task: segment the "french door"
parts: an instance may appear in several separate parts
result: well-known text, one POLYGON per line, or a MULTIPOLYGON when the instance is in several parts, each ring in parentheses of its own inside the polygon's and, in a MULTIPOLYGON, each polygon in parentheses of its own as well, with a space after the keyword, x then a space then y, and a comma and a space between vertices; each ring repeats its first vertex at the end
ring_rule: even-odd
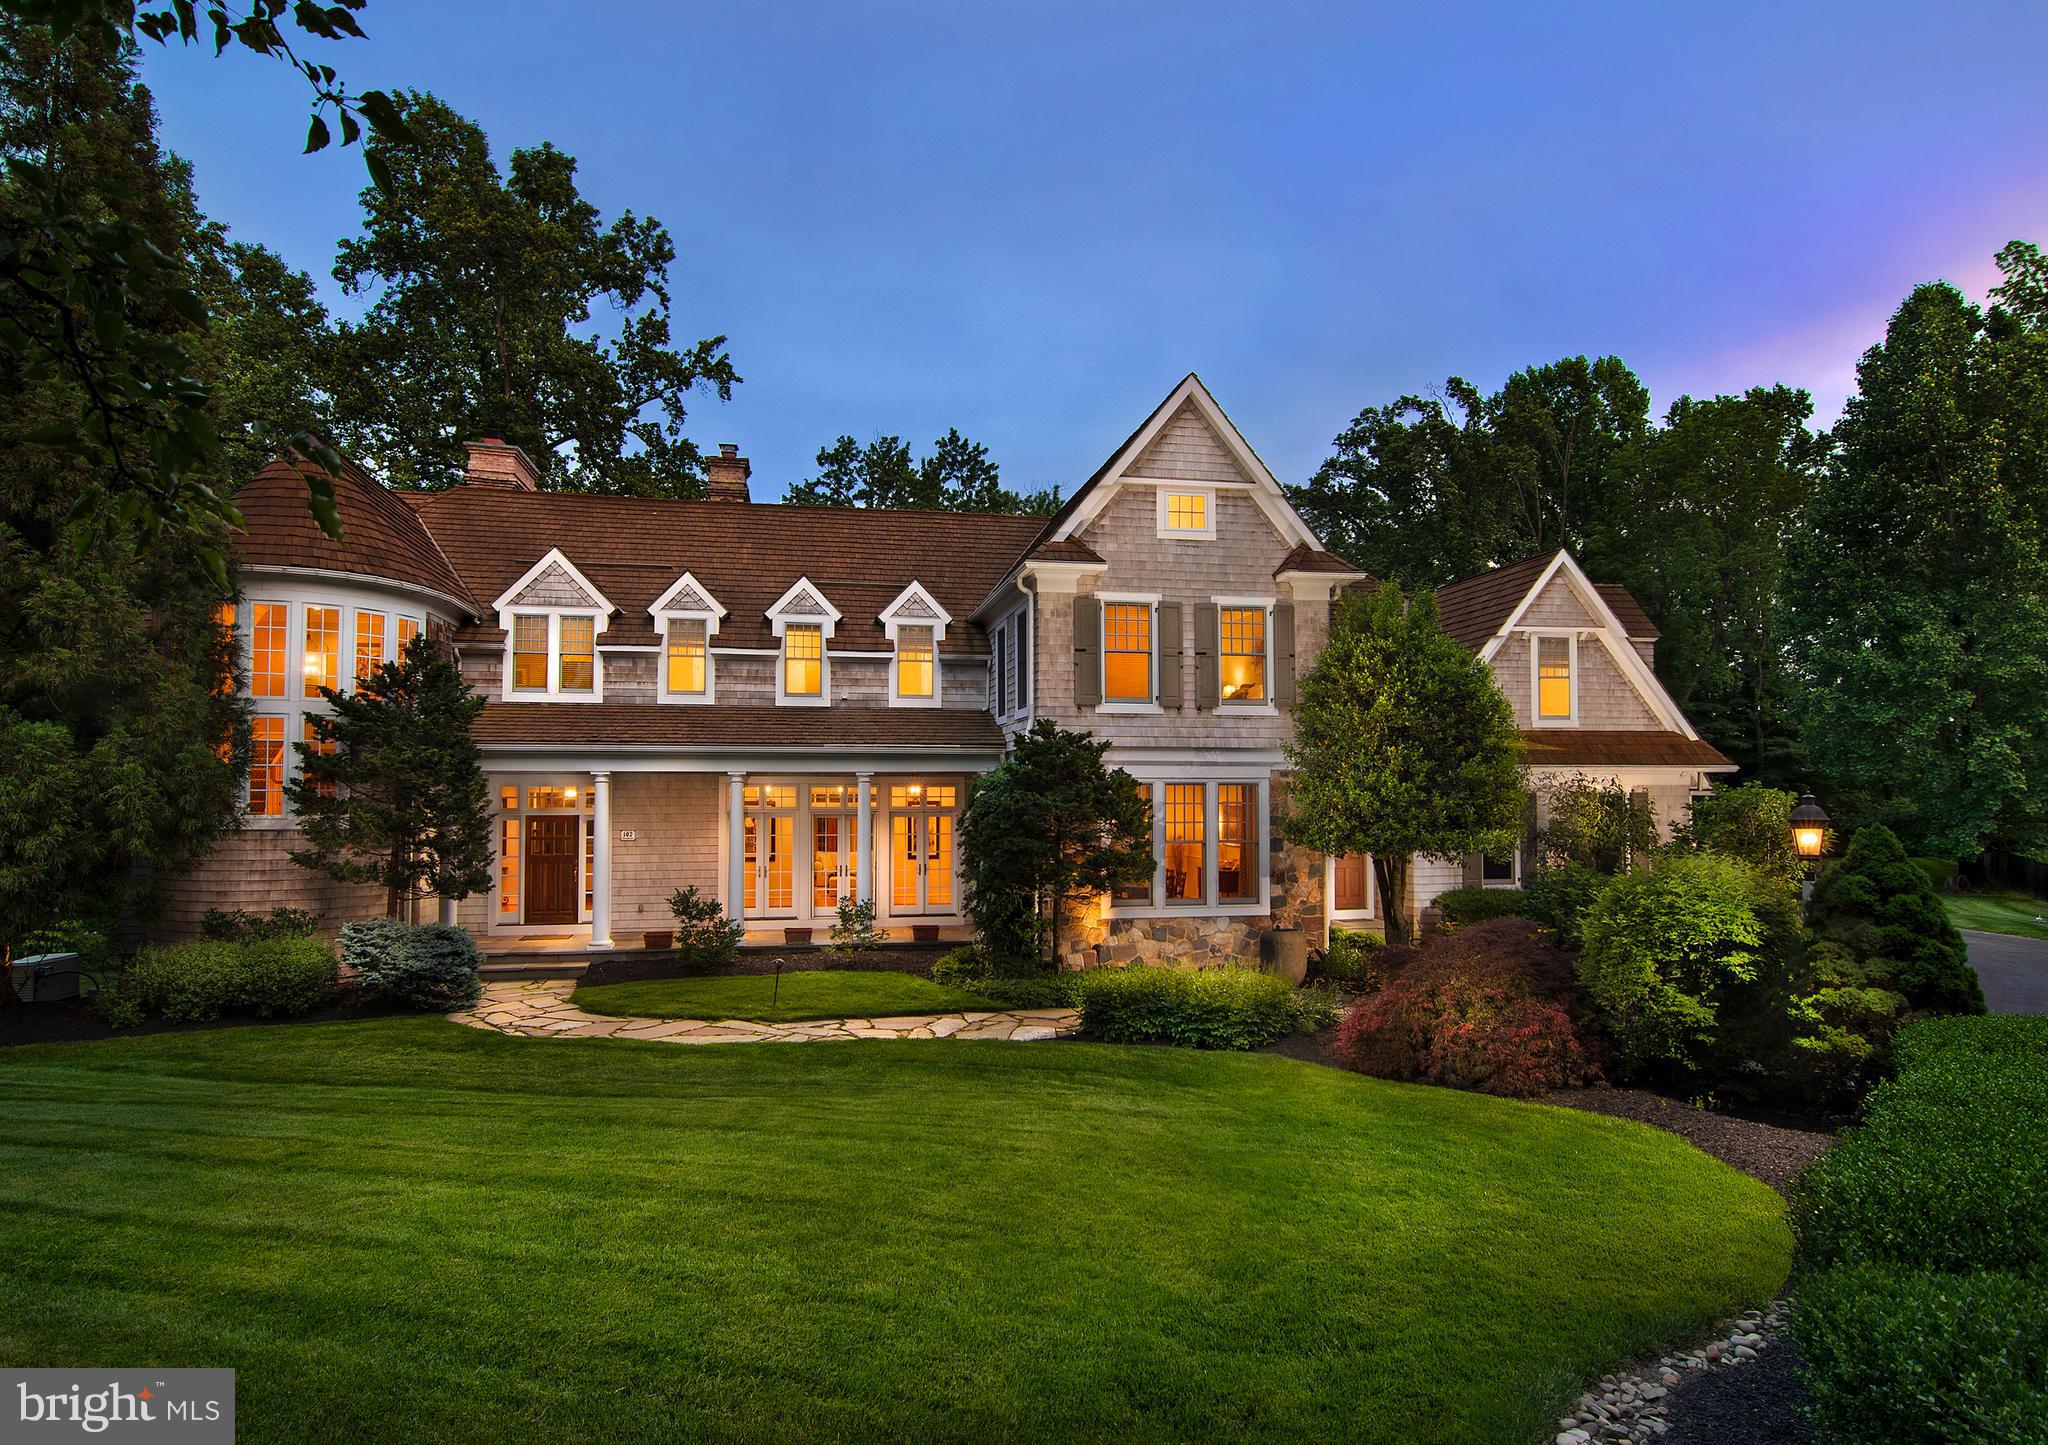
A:
POLYGON ((896 916, 954 913, 954 815, 949 812, 897 812, 892 814, 891 883, 890 912, 896 916))
POLYGON ((834 916, 840 906, 855 897, 858 863, 857 819, 851 815, 836 813, 813 813, 811 820, 811 860, 812 914, 819 916, 834 916))
POLYGON ((796 818, 794 812, 748 809, 744 819, 744 913, 753 917, 792 917, 796 914, 795 869, 796 818))

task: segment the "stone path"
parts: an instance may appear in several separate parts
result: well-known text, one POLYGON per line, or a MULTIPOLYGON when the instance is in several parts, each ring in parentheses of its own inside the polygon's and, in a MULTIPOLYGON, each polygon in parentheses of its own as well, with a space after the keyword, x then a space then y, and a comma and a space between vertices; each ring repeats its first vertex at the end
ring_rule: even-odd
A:
POLYGON ((455 1022, 522 1037, 609 1037, 657 1040, 680 1043, 832 1041, 868 1038, 928 1038, 997 1039, 1016 1041, 1052 1039, 1075 1033, 1079 1027, 1079 1011, 1060 1008, 759 1023, 737 1020, 715 1021, 606 1016, 588 1013, 573 1004, 574 980, 527 980, 486 983, 476 1008, 448 1016, 455 1022))

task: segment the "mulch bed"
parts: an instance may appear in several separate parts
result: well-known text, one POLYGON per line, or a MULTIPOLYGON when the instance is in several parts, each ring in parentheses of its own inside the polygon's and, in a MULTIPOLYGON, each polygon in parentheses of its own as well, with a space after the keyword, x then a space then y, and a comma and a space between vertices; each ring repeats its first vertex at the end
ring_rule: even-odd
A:
POLYGON ((1788 1336, 1776 1339, 1758 1357, 1738 1370, 1712 1370, 1682 1384, 1672 1395, 1669 1430, 1661 1438, 1662 1445, 1808 1445, 1817 1438, 1814 1423, 1799 1408, 1811 1398, 1798 1372, 1799 1358, 1796 1343, 1788 1336))
POLYGON ((1792 1181, 1833 1143, 1831 1122, 1768 1113, 1740 1114, 1707 1111, 1642 1089, 1583 1088, 1556 1092, 1541 1098, 1538 1102, 1638 1121, 1671 1131, 1706 1153, 1788 1195, 1792 1181))
POLYGON ((414 1012, 403 1007, 352 997, 308 1013, 287 1018, 228 1017, 206 1022, 168 1022, 156 1019, 130 1028, 112 1029, 88 1000, 56 1000, 32 1004, 0 1003, 0 1047, 47 1043, 79 1042, 162 1034, 282 1024, 322 1023, 344 1021, 414 1012))

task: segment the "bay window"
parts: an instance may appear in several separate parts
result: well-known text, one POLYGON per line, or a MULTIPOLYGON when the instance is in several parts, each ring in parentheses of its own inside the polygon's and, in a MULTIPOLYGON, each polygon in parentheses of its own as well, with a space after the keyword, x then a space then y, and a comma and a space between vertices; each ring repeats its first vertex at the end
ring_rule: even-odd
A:
POLYGON ((1103 685, 1102 696, 1105 702, 1152 702, 1154 698, 1152 675, 1152 604, 1111 602, 1103 604, 1103 685))
POLYGON ((320 698, 322 688, 333 689, 338 687, 340 678, 340 608, 307 605, 304 609, 304 643, 302 665, 304 698, 320 698))
MULTIPOLYGON (((1113 902, 1120 903, 1149 904, 1152 898, 1153 879, 1149 878, 1118 888, 1113 896, 1113 902)), ((1151 829, 1153 786, 1148 783, 1139 783, 1136 788, 1146 808, 1148 833, 1151 829)))
POLYGON ((1267 837, 1264 819, 1266 785, 1255 779, 1202 782, 1167 778, 1137 784, 1151 822, 1151 844, 1157 867, 1154 877, 1115 889, 1108 902, 1112 914, 1172 913, 1205 907, 1241 915, 1266 908, 1267 837))
POLYGON ((1255 813, 1258 796, 1257 785, 1242 783, 1222 783, 1217 785, 1217 894, 1219 902, 1249 902, 1258 899, 1257 856, 1255 813))
POLYGON ((370 675, 385 659, 385 613, 358 608, 356 615, 356 643, 354 676, 359 681, 370 675))
POLYGON ((1206 902, 1206 830, 1204 786, 1200 784, 1168 784, 1165 790, 1164 846, 1165 896, 1168 902, 1206 902))

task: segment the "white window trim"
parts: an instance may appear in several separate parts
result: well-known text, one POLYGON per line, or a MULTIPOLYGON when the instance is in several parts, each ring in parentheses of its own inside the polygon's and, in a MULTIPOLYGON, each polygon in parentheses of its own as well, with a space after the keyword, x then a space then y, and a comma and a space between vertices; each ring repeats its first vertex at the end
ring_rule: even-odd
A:
POLYGON ((1279 716, 1274 697, 1273 619, 1278 600, 1274 597, 1238 597, 1212 596, 1209 601, 1220 609, 1263 610, 1262 634, 1264 641, 1262 700, 1254 702, 1231 702, 1222 700, 1220 694, 1220 673, 1222 636, 1220 614, 1218 621, 1218 657, 1219 697, 1217 713, 1237 716, 1279 716))
POLYGON ((1192 777, 1186 769, 1164 769, 1133 772, 1134 781, 1151 786, 1152 849, 1156 860, 1149 901, 1116 902, 1113 895, 1106 896, 1107 916, 1114 918, 1143 918, 1209 916, 1262 916, 1270 913, 1271 842, 1269 777, 1192 777), (1204 846, 1204 900, 1200 902, 1168 902, 1165 897, 1165 789, 1171 785, 1191 785, 1203 788, 1204 846), (1238 784, 1254 788, 1256 897, 1248 901, 1218 901, 1220 846, 1220 785, 1238 784))
POLYGON ((1168 481, 1156 483, 1156 521, 1158 538, 1174 540, 1212 540, 1216 535, 1216 486, 1206 483, 1168 481), (1200 528, 1182 528, 1169 525, 1169 494, 1185 496, 1200 495, 1204 500, 1204 526, 1200 528))
POLYGON ((1506 856, 1510 866, 1510 877, 1504 880, 1498 879, 1487 879, 1484 875, 1484 862, 1486 855, 1481 854, 1482 862, 1480 884, 1481 888, 1506 890, 1517 889, 1522 886, 1522 874, 1521 849, 1518 845, 1506 856))
POLYGON ((901 639, 895 623, 891 623, 891 640, 897 650, 888 655, 886 667, 889 685, 888 703, 892 707, 915 708, 938 708, 943 701, 943 679, 939 643, 940 631, 937 623, 906 620, 899 625, 907 627, 931 626, 931 688, 928 695, 905 695, 900 692, 901 639))
POLYGON ((1156 593, 1131 593, 1109 592, 1093 594, 1104 609, 1098 629, 1098 655, 1102 685, 1102 700, 1094 706, 1094 711, 1109 714, 1160 714, 1165 710, 1159 700, 1160 668, 1159 606, 1162 597, 1156 593), (1150 647, 1149 678, 1151 691, 1148 699, 1111 699, 1108 694, 1107 605, 1144 605, 1150 609, 1148 636, 1150 647))
POLYGON ((1328 901, 1327 916, 1333 922, 1372 920, 1378 917, 1377 878, 1371 855, 1365 856, 1365 905, 1363 909, 1338 909, 1335 900, 1335 864, 1337 860, 1334 856, 1325 856, 1324 897, 1328 901))
POLYGON ((1533 629, 1528 632, 1529 644, 1530 717, 1532 727, 1573 727, 1579 724, 1581 674, 1578 663, 1578 631, 1562 629, 1533 629), (1545 638, 1562 638, 1567 642, 1571 707, 1568 715, 1561 717, 1545 717, 1540 711, 1540 641, 1545 638))
POLYGON ((707 705, 715 702, 716 682, 715 650, 713 643, 727 610, 710 591, 690 571, 686 571, 647 609, 659 639, 655 649, 658 671, 657 700, 663 703, 681 705, 707 705), (703 693, 679 693, 670 691, 668 684, 668 625, 674 621, 702 621, 705 629, 705 687, 703 693), (677 599, 691 594, 709 604, 708 608, 673 606, 677 599))
POLYGON ((888 668, 890 706, 932 708, 942 706, 943 682, 940 644, 953 620, 951 614, 918 582, 913 580, 877 616, 891 645, 888 668), (930 696, 905 696, 899 691, 900 630, 905 627, 930 628, 933 668, 930 696), (900 615, 904 607, 914 601, 921 603, 930 615, 900 615))
POLYGON ((486 934, 506 938, 559 936, 563 929, 586 928, 591 924, 591 910, 582 903, 591 891, 589 831, 595 826, 593 814, 586 802, 594 785, 591 773, 488 774, 488 783, 493 835, 493 866, 491 882, 485 898, 487 910, 486 934), (528 880, 524 855, 526 824, 528 816, 577 817, 580 824, 576 886, 578 919, 573 923, 531 923, 523 922, 528 880), (502 900, 503 820, 514 816, 520 821, 520 921, 501 921, 500 906, 502 900), (528 809, 527 788, 552 786, 576 789, 577 796, 575 809, 528 809), (519 805, 508 813, 500 804, 500 789, 509 785, 519 789, 519 805))
POLYGON ((830 705, 832 681, 831 676, 832 649, 829 644, 843 615, 821 590, 802 575, 766 612, 773 634, 780 642, 775 654, 776 700, 778 706, 825 707, 830 705), (786 690, 787 645, 786 632, 790 625, 819 627, 820 631, 820 689, 817 695, 790 695, 786 690), (786 610, 801 596, 807 595, 826 610, 822 613, 791 613, 786 610))
POLYGON ((541 701, 587 703, 603 702, 605 673, 599 640, 608 627, 608 615, 586 606, 523 607, 501 610, 500 626, 506 632, 501 662, 503 701, 541 701), (514 648, 516 637, 516 618, 522 616, 547 618, 548 650, 547 685, 545 689, 515 688, 514 648), (564 618, 589 618, 592 622, 592 688, 587 691, 564 691, 561 686, 561 623, 564 618))

